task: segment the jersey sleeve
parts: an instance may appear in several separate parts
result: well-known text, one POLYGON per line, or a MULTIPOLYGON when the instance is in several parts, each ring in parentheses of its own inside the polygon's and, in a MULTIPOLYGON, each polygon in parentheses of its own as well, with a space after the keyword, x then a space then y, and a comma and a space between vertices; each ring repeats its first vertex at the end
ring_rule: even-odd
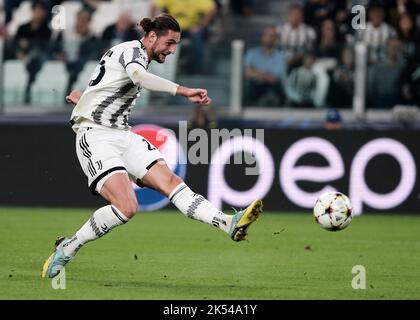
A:
POLYGON ((127 66, 131 64, 137 64, 144 68, 146 71, 147 69, 148 63, 148 59, 147 55, 144 50, 138 47, 127 47, 121 54, 119 60, 120 63, 124 69, 125 71, 127 67, 127 66))
POLYGON ((135 85, 139 85, 144 88, 152 91, 165 92, 174 95, 176 95, 179 85, 173 82, 155 75, 148 72, 138 65, 133 63, 134 64, 128 64, 126 70, 127 74, 135 85))

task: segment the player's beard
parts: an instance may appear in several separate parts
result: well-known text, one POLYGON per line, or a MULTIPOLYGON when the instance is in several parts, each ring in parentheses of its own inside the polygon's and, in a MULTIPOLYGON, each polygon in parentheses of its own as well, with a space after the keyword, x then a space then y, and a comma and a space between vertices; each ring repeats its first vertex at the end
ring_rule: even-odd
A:
POLYGON ((161 51, 160 52, 156 51, 153 51, 153 60, 159 63, 164 63, 165 61, 166 56, 170 54, 171 53, 165 53, 161 51))

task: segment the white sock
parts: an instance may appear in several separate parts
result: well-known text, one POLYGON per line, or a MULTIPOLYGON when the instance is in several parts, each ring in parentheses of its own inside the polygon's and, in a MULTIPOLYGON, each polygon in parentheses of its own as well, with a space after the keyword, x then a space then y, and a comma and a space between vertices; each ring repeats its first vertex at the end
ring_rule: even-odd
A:
POLYGON ((188 217, 217 227, 227 233, 230 231, 232 216, 225 214, 216 208, 206 199, 201 195, 194 193, 185 183, 181 183, 173 190, 169 196, 170 201, 184 214, 188 217))
POLYGON ((79 249, 85 244, 90 241, 94 240, 108 233, 109 231, 118 226, 126 223, 129 219, 121 212, 116 207, 111 205, 107 205, 95 211, 91 218, 81 227, 71 239, 70 241, 63 246, 63 250, 65 255, 70 256, 74 256, 79 249))

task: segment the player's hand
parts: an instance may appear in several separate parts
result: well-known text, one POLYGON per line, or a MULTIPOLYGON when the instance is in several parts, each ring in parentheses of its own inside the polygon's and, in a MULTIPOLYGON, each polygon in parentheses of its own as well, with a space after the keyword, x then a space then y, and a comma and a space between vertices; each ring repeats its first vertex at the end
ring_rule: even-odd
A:
POLYGON ((72 90, 68 96, 66 96, 66 100, 68 103, 77 104, 82 94, 82 92, 78 90, 72 90))
POLYGON ((197 89, 189 88, 181 86, 179 86, 177 92, 177 94, 182 95, 189 99, 190 102, 197 104, 204 105, 208 105, 212 103, 212 99, 207 95, 207 90, 199 88, 197 89))
POLYGON ((196 104, 203 105, 210 105, 212 103, 212 99, 206 95, 195 95, 197 96, 188 97, 189 101, 196 104))

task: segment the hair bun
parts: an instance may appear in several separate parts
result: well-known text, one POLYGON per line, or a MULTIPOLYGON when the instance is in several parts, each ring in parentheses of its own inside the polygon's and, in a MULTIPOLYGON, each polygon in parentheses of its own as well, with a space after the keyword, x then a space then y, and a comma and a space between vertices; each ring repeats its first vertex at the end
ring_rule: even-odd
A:
POLYGON ((139 22, 139 26, 142 28, 146 35, 151 31, 153 31, 159 36, 164 35, 162 34, 167 34, 168 30, 171 30, 177 32, 181 32, 180 27, 177 21, 171 16, 167 14, 162 14, 152 19, 148 17, 144 18, 139 22))
POLYGON ((146 17, 141 20, 139 24, 144 31, 146 33, 150 32, 152 28, 152 24, 153 22, 150 18, 146 17))

